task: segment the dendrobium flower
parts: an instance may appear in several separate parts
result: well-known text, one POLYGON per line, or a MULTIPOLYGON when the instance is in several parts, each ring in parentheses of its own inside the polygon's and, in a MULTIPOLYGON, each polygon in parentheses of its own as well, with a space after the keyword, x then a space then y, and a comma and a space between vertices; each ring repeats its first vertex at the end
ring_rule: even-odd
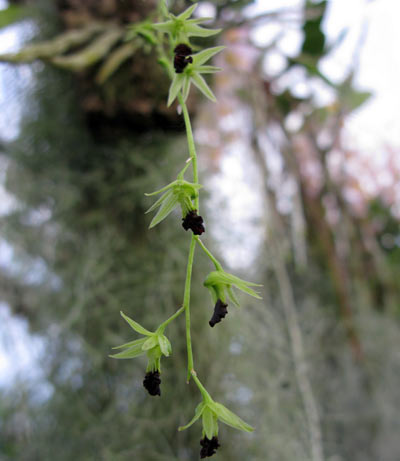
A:
POLYGON ((203 64, 206 62, 212 57, 225 48, 224 46, 216 46, 218 47, 209 48, 192 55, 192 62, 187 64, 181 73, 176 73, 172 81, 169 91, 168 101, 167 105, 170 106, 176 98, 179 92, 182 91, 183 100, 186 101, 190 90, 190 86, 192 82, 208 99, 216 103, 216 99, 212 91, 204 79, 200 74, 208 74, 217 72, 222 70, 221 68, 203 64))
POLYGON ((124 349, 122 352, 109 356, 116 359, 128 359, 147 354, 148 360, 148 364, 146 370, 146 375, 143 384, 150 395, 161 395, 159 386, 161 382, 160 375, 161 368, 160 363, 162 355, 168 357, 172 351, 171 345, 168 339, 163 333, 165 328, 162 324, 154 333, 148 330, 127 316, 121 310, 121 315, 127 322, 133 330, 145 336, 144 337, 113 348, 116 349, 124 349))
POLYGON ((166 186, 154 192, 145 194, 147 196, 152 196, 165 192, 145 213, 149 213, 159 207, 159 210, 150 223, 149 228, 152 228, 158 224, 168 216, 172 212, 174 208, 180 204, 182 211, 182 217, 185 219, 190 212, 195 211, 193 200, 198 196, 198 190, 203 186, 196 183, 191 183, 183 179, 183 176, 189 164, 189 162, 182 171, 178 174, 177 179, 166 186))
POLYGON ((197 3, 184 11, 180 15, 176 16, 168 12, 166 8, 164 8, 164 14, 169 18, 167 21, 153 24, 153 27, 160 32, 168 33, 175 43, 189 42, 189 37, 208 37, 219 33, 222 29, 206 29, 198 25, 212 18, 203 18, 189 19, 197 7, 197 3))
POLYGON ((212 327, 227 315, 227 301, 228 297, 238 308, 240 306, 237 298, 232 289, 232 286, 258 299, 261 299, 260 295, 250 287, 255 286, 262 286, 252 282, 245 281, 237 277, 222 270, 217 270, 208 274, 204 283, 211 293, 212 299, 215 304, 213 315, 209 322, 210 326, 212 327))
POLYGON ((254 429, 249 425, 223 405, 213 400, 194 373, 192 373, 193 378, 198 386, 203 398, 202 402, 196 407, 194 416, 190 422, 186 425, 178 428, 179 431, 185 430, 191 426, 202 416, 202 438, 200 442, 202 448, 200 454, 202 458, 212 456, 220 445, 218 439, 218 420, 236 429, 251 433, 254 429))

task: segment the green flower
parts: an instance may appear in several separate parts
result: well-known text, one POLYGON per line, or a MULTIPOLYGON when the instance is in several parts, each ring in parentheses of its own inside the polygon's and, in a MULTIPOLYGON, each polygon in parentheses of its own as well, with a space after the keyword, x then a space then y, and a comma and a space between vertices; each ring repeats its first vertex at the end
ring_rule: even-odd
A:
POLYGON ((135 332, 136 331, 145 337, 124 344, 113 348, 114 349, 124 349, 123 351, 109 356, 116 359, 128 359, 147 354, 148 359, 147 372, 160 371, 160 360, 163 355, 167 357, 171 354, 172 351, 170 342, 167 337, 163 334, 165 326, 159 327, 154 333, 146 329, 132 319, 127 316, 121 311, 121 315, 135 332))
POLYGON ((148 213, 159 207, 159 210, 152 220, 149 227, 152 228, 158 224, 170 214, 176 206, 180 205, 182 210, 182 217, 184 217, 191 211, 195 210, 193 203, 193 200, 198 196, 198 191, 202 186, 196 183, 191 183, 183 179, 183 176, 190 163, 188 163, 182 171, 178 175, 177 179, 166 186, 152 193, 144 194, 147 196, 157 195, 164 192, 164 194, 145 212, 148 213))
POLYGON ((219 300, 226 303, 228 297, 239 308, 239 302, 231 287, 234 287, 258 299, 262 299, 259 294, 250 287, 263 286, 252 282, 245 281, 233 275, 222 270, 217 270, 209 273, 204 282, 204 286, 208 288, 211 294, 214 304, 219 300))
POLYGON ((191 426, 202 416, 202 444, 204 448, 204 442, 210 442, 214 440, 217 443, 212 447, 214 450, 218 448, 218 420, 233 428, 247 432, 251 432, 255 429, 245 422, 239 417, 232 412, 223 405, 214 401, 198 379, 194 372, 191 373, 202 395, 203 399, 201 403, 195 408, 195 414, 191 421, 186 425, 178 428, 179 431, 183 431, 191 426))
POLYGON ((153 24, 153 27, 160 32, 168 33, 176 43, 189 43, 189 37, 208 37, 219 33, 222 29, 206 29, 198 25, 199 24, 210 19, 211 18, 203 18, 189 19, 197 7, 197 4, 195 4, 184 11, 184 12, 177 16, 170 13, 164 7, 164 14, 169 18, 167 21, 153 24))
POLYGON ((175 74, 170 87, 168 101, 167 105, 170 106, 181 90, 184 101, 187 99, 190 89, 191 82, 209 99, 214 102, 216 102, 216 98, 201 74, 208 74, 217 72, 222 70, 221 68, 203 64, 216 54, 224 49, 224 46, 216 46, 218 47, 209 48, 193 55, 192 56, 193 62, 185 67, 182 73, 177 73, 175 74))

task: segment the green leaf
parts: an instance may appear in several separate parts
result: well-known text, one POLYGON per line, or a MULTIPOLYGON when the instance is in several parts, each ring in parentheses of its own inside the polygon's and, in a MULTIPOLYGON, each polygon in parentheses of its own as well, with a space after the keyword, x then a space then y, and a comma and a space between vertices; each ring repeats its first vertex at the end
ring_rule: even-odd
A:
POLYGON ((198 6, 197 3, 188 8, 183 12, 179 15, 176 18, 183 21, 188 19, 193 13, 197 7, 198 6))
POLYGON ((178 429, 178 431, 182 431, 187 429, 195 423, 201 416, 206 406, 207 405, 203 402, 202 402, 196 407, 195 412, 195 414, 191 421, 186 425, 184 426, 180 426, 178 429))
POLYGON ((200 74, 199 74, 195 72, 191 75, 191 78, 196 87, 210 100, 213 102, 217 101, 212 91, 207 84, 200 74))
POLYGON ((206 437, 210 440, 215 436, 217 435, 218 431, 218 424, 216 415, 213 412, 208 406, 206 406, 203 412, 202 417, 202 421, 203 427, 206 437))
POLYGON ((181 73, 183 74, 175 74, 174 78, 172 82, 169 90, 169 94, 167 106, 169 107, 175 99, 177 96, 184 83, 184 78, 188 78, 185 74, 181 73))
POLYGON ((146 340, 142 346, 142 350, 144 351, 148 351, 148 350, 153 348, 158 344, 158 340, 156 336, 156 335, 153 334, 151 337, 146 340))
POLYGON ((139 333, 144 335, 149 336, 153 335, 153 333, 143 327, 138 323, 133 320, 127 316, 121 311, 120 312, 121 316, 124 318, 131 327, 134 330, 139 333))
POLYGON ((156 215, 151 222, 149 228, 153 228, 168 216, 176 206, 178 202, 178 197, 177 197, 173 194, 166 200, 165 200, 159 209, 156 215))
POLYGON ((193 60, 193 66, 199 66, 203 64, 219 52, 226 48, 225 46, 216 46, 218 47, 208 48, 192 56, 193 60))
POLYGON ((134 358, 138 356, 142 355, 146 352, 142 349, 142 344, 136 344, 136 345, 121 352, 113 355, 109 356, 116 359, 127 359, 134 358))
POLYGON ((161 205, 163 201, 167 200, 173 193, 171 190, 169 190, 160 197, 145 213, 146 214, 154 210, 159 206, 161 205))
POLYGON ((213 402, 209 404, 212 409, 220 420, 227 425, 242 431, 250 432, 254 431, 254 428, 245 422, 240 418, 221 404, 216 402, 213 402))

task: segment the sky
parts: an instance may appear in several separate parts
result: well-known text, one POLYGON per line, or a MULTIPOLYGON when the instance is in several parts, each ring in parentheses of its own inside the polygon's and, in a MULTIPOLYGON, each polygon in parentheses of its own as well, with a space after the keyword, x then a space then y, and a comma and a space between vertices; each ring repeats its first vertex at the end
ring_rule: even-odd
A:
MULTIPOLYGON (((360 90, 372 91, 373 96, 367 103, 349 117, 345 126, 347 144, 356 148, 372 162, 380 163, 384 155, 384 146, 400 147, 400 126, 398 113, 400 105, 400 54, 397 47, 400 42, 400 29, 397 24, 400 13, 400 0, 330 0, 323 27, 330 43, 334 42, 343 30, 348 29, 348 33, 344 41, 338 49, 322 63, 321 70, 334 81, 340 81, 352 67, 355 53, 362 37, 361 50, 355 76, 355 83, 360 90)), ((7 306, 0 303, 0 386, 7 386, 18 376, 23 376, 27 379, 41 379, 37 370, 44 343, 41 338, 30 336, 26 322, 20 319, 13 319, 7 306)), ((30 76, 29 67, 24 66, 13 68, 0 64, 0 139, 10 140, 17 136, 22 94, 21 88, 29 82, 30 76)), ((285 8, 295 7, 302 4, 302 0, 259 0, 247 10, 249 15, 285 8)), ((16 25, 0 31, 0 52, 18 49, 20 40, 21 26, 16 25)), ((301 42, 301 36, 298 31, 292 30, 283 37, 281 45, 283 50, 288 53, 295 53, 301 42)), ((241 159, 230 158, 224 173, 234 175, 232 182, 239 189, 242 168, 241 159)), ((0 214, 6 212, 12 201, 1 186, 6 166, 0 158, 0 214)), ((262 42, 271 39, 277 31, 272 24, 254 34, 262 42)), ((4 242, 0 242, 0 266, 10 259, 10 251, 4 242)), ((239 254, 235 264, 235 257, 230 257, 232 265, 242 264, 244 255, 239 254)), ((32 34, 32 26, 25 22, 22 27, 25 33, 32 34)), ((279 65, 279 56, 275 56, 270 63, 271 67, 279 65)), ((0 0, 0 10, 6 6, 5 0, 0 0)), ((243 210, 243 203, 236 204, 243 210)))

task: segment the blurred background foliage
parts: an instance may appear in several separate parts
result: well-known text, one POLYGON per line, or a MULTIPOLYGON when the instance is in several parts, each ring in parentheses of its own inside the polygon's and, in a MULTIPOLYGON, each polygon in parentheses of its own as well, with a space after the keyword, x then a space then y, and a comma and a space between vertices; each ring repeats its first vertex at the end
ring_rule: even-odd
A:
MULTIPOLYGON (((229 46, 218 64, 226 70, 213 81, 219 106, 204 105, 196 92, 188 99, 199 137, 202 174, 210 194, 202 214, 207 224, 207 243, 223 256, 238 250, 245 241, 257 240, 257 251, 246 256, 248 264, 231 270, 264 285, 262 303, 246 299, 240 312, 230 309, 228 318, 211 331, 207 323, 213 308, 202 283, 210 264, 199 251, 195 264, 192 301, 195 368, 213 395, 257 428, 253 434, 242 434, 221 426, 219 459, 266 461, 393 461, 400 458, 398 404, 400 400, 398 347, 400 294, 397 278, 400 262, 400 247, 390 244, 399 234, 398 221, 382 198, 366 201, 360 214, 346 198, 347 177, 333 173, 328 160, 334 151, 344 163, 350 154, 341 143, 341 132, 345 118, 367 100, 370 94, 353 89, 353 70, 342 83, 334 83, 320 72, 319 63, 341 41, 328 45, 321 26, 328 3, 306 1, 303 8, 251 17, 244 13, 252 1, 220 0, 206 3, 214 16, 212 24, 225 29, 218 42, 229 46), (244 173, 258 197, 250 231, 241 231, 241 219, 228 217, 229 197, 216 198, 211 185, 219 181, 223 158, 239 141, 250 169, 244 173), (302 32, 302 44, 296 56, 288 56, 279 75, 271 76, 262 67, 277 43, 261 46, 250 41, 253 29, 272 20, 280 22, 283 36, 290 21, 302 32), (324 85, 335 99, 324 107, 313 94, 301 98, 282 82, 295 71, 311 86, 324 85), (271 166, 269 155, 279 156, 279 175, 271 166), (240 119, 227 128, 223 123, 231 115, 240 119), (281 207, 284 198, 291 206, 281 207)), ((183 122, 175 107, 166 108, 168 82, 146 37, 124 42, 127 25, 155 17, 156 1, 84 0, 15 2, 0 12, 0 26, 27 19, 35 23, 35 38, 19 52, 0 55, 0 61, 16 64, 30 62, 31 84, 24 90, 22 115, 17 138, 2 142, 2 160, 7 165, 4 187, 16 202, 1 217, 2 238, 12 249, 12 262, 0 274, 1 298, 16 319, 27 319, 29 330, 42 344, 40 385, 22 377, 0 391, 0 460, 186 460, 198 458, 200 426, 178 434, 177 427, 189 420, 200 397, 196 389, 185 382, 186 355, 183 317, 168 327, 174 355, 163 362, 162 398, 149 398, 142 387, 145 360, 115 361, 107 358, 112 346, 131 340, 131 332, 119 315, 120 309, 151 330, 181 306, 189 238, 182 230, 178 214, 149 232, 146 211, 150 200, 143 195, 171 181, 188 155, 183 122)), ((177 13, 191 3, 177 0, 171 6, 177 13)))

